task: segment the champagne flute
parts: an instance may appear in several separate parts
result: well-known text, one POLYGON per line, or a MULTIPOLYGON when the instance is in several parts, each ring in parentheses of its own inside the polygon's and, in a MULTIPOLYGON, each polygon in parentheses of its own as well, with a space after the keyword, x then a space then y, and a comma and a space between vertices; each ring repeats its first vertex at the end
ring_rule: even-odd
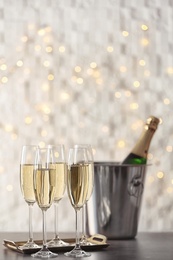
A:
POLYGON ((90 245, 90 242, 87 241, 86 228, 86 207, 87 203, 91 196, 93 191, 94 179, 94 158, 92 148, 90 144, 77 144, 73 147, 81 147, 86 148, 88 158, 89 168, 89 183, 87 196, 86 201, 82 208, 82 235, 80 240, 80 244, 83 245, 90 245))
POLYGON ((69 152, 68 167, 67 185, 68 195, 71 203, 75 211, 76 217, 76 241, 74 249, 69 252, 65 253, 65 256, 77 258, 75 257, 87 257, 91 255, 92 254, 88 253, 81 249, 80 245, 79 230, 79 223, 78 219, 80 210, 83 206, 86 200, 88 191, 88 187, 89 183, 88 184, 89 174, 89 167, 87 153, 86 148, 82 148, 74 147, 76 148, 71 148, 69 152))
POLYGON ((38 146, 34 145, 26 145, 22 147, 21 161, 20 164, 20 185, 23 196, 29 207, 29 236, 28 241, 24 245, 20 246, 20 248, 25 249, 31 248, 35 248, 39 247, 33 240, 32 220, 32 216, 33 206, 35 202, 35 198, 33 184, 34 165, 36 152, 38 146))
POLYGON ((67 177, 67 165, 65 157, 65 152, 64 145, 61 144, 57 145, 50 145, 48 146, 52 148, 55 160, 56 178, 56 186, 54 202, 55 222, 55 233, 54 238, 50 241, 48 242, 48 246, 51 247, 66 246, 70 244, 68 243, 67 243, 60 239, 58 229, 58 208, 60 200, 63 198, 66 187, 67 177))
POLYGON ((35 163, 34 176, 33 181, 34 185, 34 189, 36 201, 38 205, 41 209, 42 210, 43 224, 43 244, 41 250, 33 254, 32 253, 32 257, 39 258, 51 258, 56 257, 59 255, 50 251, 47 246, 46 231, 46 212, 51 205, 54 200, 56 184, 56 175, 53 152, 51 148, 47 148, 38 148, 37 151, 35 163))

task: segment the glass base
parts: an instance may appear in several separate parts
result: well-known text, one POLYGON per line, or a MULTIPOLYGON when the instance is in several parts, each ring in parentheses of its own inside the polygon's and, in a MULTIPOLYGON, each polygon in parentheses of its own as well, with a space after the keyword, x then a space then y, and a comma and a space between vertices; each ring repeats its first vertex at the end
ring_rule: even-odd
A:
POLYGON ((21 249, 30 249, 35 248, 39 248, 41 247, 32 241, 28 241, 27 243, 21 246, 18 247, 21 249))
POLYGON ((80 240, 80 246, 92 245, 92 243, 90 243, 87 239, 87 237, 83 235, 80 240))
POLYGON ((76 248, 76 247, 71 251, 63 254, 66 255, 64 256, 77 258, 84 257, 89 257, 92 255, 90 253, 86 252, 80 248, 76 248))
POLYGON ((44 259, 49 258, 53 258, 58 257, 58 254, 52 252, 46 248, 43 247, 41 250, 33 254, 31 254, 32 257, 37 258, 46 258, 44 259))
POLYGON ((69 246, 69 243, 65 242, 62 240, 58 238, 55 238, 53 239, 47 243, 48 247, 58 247, 69 246))

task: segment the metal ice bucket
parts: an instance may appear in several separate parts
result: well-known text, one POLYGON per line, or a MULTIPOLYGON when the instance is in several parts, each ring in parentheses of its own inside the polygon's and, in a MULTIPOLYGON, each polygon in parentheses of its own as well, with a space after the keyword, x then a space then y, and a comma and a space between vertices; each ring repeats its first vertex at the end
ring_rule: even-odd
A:
POLYGON ((87 230, 89 235, 93 235, 97 233, 102 234, 106 236, 110 239, 130 239, 134 238, 137 234, 138 224, 140 212, 146 169, 146 165, 121 165, 117 163, 113 162, 94 162, 94 171, 95 180, 93 193, 87 205, 87 230))

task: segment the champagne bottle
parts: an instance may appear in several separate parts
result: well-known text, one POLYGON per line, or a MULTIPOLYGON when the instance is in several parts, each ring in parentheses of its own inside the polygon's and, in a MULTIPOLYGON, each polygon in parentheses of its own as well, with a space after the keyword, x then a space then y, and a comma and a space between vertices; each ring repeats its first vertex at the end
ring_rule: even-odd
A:
POLYGON ((123 160, 122 164, 146 164, 147 162, 147 158, 148 152, 152 138, 155 132, 160 121, 159 119, 153 116, 150 116, 147 120, 146 125, 145 123, 144 129, 141 135, 136 144, 127 157, 123 160))

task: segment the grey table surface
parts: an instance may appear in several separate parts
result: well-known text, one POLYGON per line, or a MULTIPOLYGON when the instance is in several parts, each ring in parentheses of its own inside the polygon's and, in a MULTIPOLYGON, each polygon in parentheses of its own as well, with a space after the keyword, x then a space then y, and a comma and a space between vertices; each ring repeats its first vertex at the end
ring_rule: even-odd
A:
MULTIPOLYGON (((143 260, 147 259, 156 260, 173 260, 173 232, 166 232, 164 233, 138 233, 135 239, 127 240, 109 240, 106 242, 110 245, 107 248, 95 251, 91 251, 91 256, 85 259, 96 260, 114 260, 118 259, 123 260, 143 260)), ((27 233, 9 233, 1 232, 0 235, 1 244, 0 249, 0 260, 12 260, 31 259, 35 259, 30 255, 24 254, 16 252, 7 248, 3 244, 3 240, 8 239, 14 241, 22 241, 27 239, 27 233)), ((65 257, 63 252, 59 252, 58 257, 53 259, 65 260, 70 259, 71 258, 65 257)), ((41 234, 35 234, 35 239, 40 239, 42 238, 41 234)), ((63 237, 68 237, 68 234, 63 234, 63 237)))

